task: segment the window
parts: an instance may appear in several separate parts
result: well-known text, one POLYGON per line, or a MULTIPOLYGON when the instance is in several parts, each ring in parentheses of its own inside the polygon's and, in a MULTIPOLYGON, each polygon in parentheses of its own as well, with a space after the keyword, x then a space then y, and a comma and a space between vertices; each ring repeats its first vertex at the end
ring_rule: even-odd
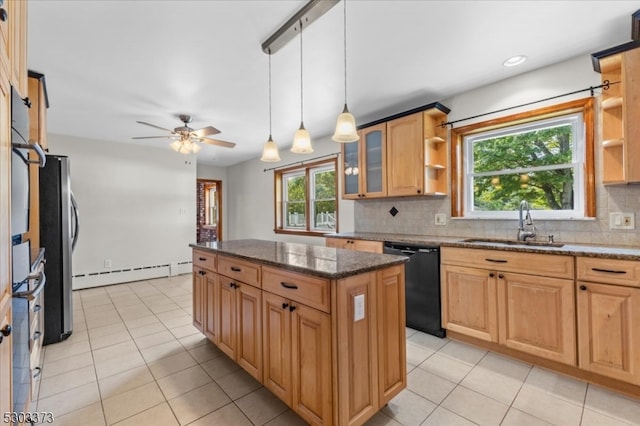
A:
POLYGON ((275 171, 276 199, 276 232, 287 233, 303 233, 307 235, 313 235, 337 231, 337 204, 336 160, 327 161, 311 164, 304 166, 275 171))
POLYGON ((218 204, 217 187, 216 183, 213 183, 204 185, 205 207, 205 220, 204 224, 208 226, 216 226, 218 222, 218 204))
POLYGON ((458 148, 453 150, 454 160, 464 162, 458 166, 460 173, 453 179, 459 190, 453 207, 454 215, 475 218, 512 218, 522 200, 528 201, 537 218, 573 218, 594 216, 593 163, 593 132, 591 100, 587 99, 538 110, 489 122, 480 123, 452 131, 454 142, 458 148))

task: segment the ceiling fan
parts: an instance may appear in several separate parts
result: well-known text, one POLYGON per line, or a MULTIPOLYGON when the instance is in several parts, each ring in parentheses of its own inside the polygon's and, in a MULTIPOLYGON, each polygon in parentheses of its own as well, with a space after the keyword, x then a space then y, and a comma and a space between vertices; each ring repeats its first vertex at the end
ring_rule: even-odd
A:
POLYGON ((149 123, 141 121, 137 121, 137 123, 145 125, 169 132, 169 135, 157 136, 134 137, 131 139, 144 139, 167 138, 175 140, 169 145, 176 151, 185 154, 200 152, 201 147, 196 143, 199 142, 229 148, 233 148, 236 143, 211 138, 207 137, 221 132, 213 126, 209 126, 196 130, 189 127, 188 124, 193 120, 190 115, 181 114, 177 117, 183 122, 183 126, 176 127, 172 130, 149 123))

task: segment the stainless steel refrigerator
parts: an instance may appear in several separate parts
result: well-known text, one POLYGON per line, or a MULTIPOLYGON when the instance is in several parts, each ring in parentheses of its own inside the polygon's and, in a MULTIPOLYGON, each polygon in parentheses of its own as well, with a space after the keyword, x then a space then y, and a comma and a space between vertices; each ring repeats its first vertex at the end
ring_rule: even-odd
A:
POLYGON ((69 160, 68 156, 46 155, 46 166, 40 170, 39 186, 40 214, 40 239, 41 245, 45 250, 45 274, 47 278, 47 284, 44 291, 44 345, 62 341, 71 335, 73 322, 72 273, 72 253, 78 238, 78 210, 70 187, 69 160))

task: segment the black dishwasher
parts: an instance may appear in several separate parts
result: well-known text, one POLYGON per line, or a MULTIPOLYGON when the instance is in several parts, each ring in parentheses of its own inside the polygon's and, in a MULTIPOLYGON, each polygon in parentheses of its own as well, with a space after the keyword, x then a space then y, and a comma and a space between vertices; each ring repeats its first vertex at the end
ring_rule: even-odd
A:
POLYGON ((384 242, 384 253, 407 256, 409 260, 405 265, 406 320, 407 327, 422 331, 440 337, 445 337, 445 331, 441 326, 440 273, 440 247, 412 245, 402 243, 384 242))

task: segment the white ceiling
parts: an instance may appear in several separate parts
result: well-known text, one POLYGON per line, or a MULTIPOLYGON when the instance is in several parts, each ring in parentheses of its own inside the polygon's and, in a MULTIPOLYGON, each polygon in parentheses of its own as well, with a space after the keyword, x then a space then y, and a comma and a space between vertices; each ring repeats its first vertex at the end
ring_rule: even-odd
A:
MULTIPOLYGON (((308 1, 304 0, 154 1, 78 1, 30 0, 29 5, 28 67, 45 74, 50 102, 48 130, 52 133, 131 144, 133 136, 162 135, 162 131, 135 123, 137 119, 171 129, 181 124, 176 115, 182 113, 194 115, 193 129, 213 125, 222 131, 216 138, 238 143, 234 149, 207 146, 198 155, 198 163, 226 166, 259 156, 268 135, 268 59, 260 44, 308 1)), ((360 124, 435 101, 527 71, 626 42, 631 39, 631 14, 640 8, 639 1, 445 1, 351 0, 347 2, 348 104, 360 124), (504 68, 501 62, 516 54, 528 55, 528 60, 518 67, 504 68)), ((304 122, 313 139, 330 136, 344 102, 343 39, 343 6, 341 2, 303 31, 304 97, 304 122)), ((300 43, 297 37, 272 56, 273 136, 281 149, 289 149, 300 120, 300 43)), ((169 140, 155 139, 143 143, 168 148, 169 140)))

